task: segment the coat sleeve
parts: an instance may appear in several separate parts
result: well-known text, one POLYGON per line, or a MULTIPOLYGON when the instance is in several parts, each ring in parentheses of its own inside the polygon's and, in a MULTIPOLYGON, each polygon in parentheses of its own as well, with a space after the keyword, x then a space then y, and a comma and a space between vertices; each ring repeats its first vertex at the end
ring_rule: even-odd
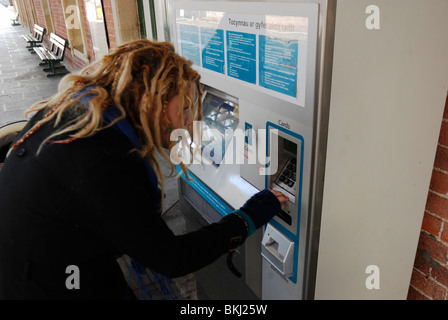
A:
POLYGON ((128 255, 152 270, 171 278, 179 277, 199 269, 211 263, 229 250, 231 242, 238 238, 241 244, 247 235, 247 228, 243 221, 238 216, 231 214, 223 218, 220 222, 206 226, 198 230, 184 235, 175 236, 157 212, 151 212, 148 203, 150 196, 144 168, 140 160, 129 156, 109 158, 99 165, 84 178, 78 189, 77 196, 82 205, 81 212, 83 228, 95 233, 113 246, 120 252, 128 255))

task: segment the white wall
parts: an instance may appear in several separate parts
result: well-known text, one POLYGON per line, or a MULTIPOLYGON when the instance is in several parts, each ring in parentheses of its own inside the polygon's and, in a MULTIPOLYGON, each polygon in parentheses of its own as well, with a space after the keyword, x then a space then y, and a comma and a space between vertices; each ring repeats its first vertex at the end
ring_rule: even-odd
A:
POLYGON ((315 299, 405 299, 407 295, 436 149, 448 85, 448 0, 340 0, 337 7, 336 32, 327 160, 315 299), (368 30, 365 25, 367 5, 377 5, 380 10, 380 30, 368 30), (378 265, 380 272, 380 290, 367 290, 365 281, 368 276, 365 271, 368 265, 378 265))

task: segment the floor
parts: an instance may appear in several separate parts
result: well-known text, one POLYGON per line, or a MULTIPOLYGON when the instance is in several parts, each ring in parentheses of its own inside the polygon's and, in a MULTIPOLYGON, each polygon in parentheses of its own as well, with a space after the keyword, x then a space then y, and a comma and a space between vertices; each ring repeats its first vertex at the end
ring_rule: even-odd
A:
POLYGON ((26 42, 21 38, 20 34, 29 34, 29 30, 21 26, 12 26, 8 9, 0 4, 0 127, 8 123, 24 119, 24 112, 34 103, 48 98, 57 92, 57 86, 59 82, 60 78, 47 78, 39 64, 40 60, 37 56, 32 54, 25 48, 26 42))
MULTIPOLYGON (((39 65, 40 60, 37 56, 30 53, 26 48, 26 42, 21 38, 20 34, 29 34, 29 30, 21 26, 11 26, 11 12, 0 4, 0 127, 10 123, 26 119, 24 113, 34 103, 47 99, 56 93, 60 78, 48 78, 39 65)), ((166 196, 163 218, 174 232, 178 234, 186 232, 185 222, 180 212, 177 188, 177 180, 173 178, 166 178, 166 196)), ((160 293, 165 285, 157 279, 145 277, 142 279, 150 289, 151 297, 144 291, 142 291, 137 287, 136 276, 130 278, 131 287, 138 299, 172 299, 173 295, 160 293)), ((176 299, 197 299, 195 277, 191 274, 184 277, 173 280, 172 287, 176 299)), ((124 256, 118 260, 126 279, 129 280, 130 268, 130 257, 124 256)), ((168 175, 170 171, 166 161, 160 157, 160 160, 164 173, 168 175)))

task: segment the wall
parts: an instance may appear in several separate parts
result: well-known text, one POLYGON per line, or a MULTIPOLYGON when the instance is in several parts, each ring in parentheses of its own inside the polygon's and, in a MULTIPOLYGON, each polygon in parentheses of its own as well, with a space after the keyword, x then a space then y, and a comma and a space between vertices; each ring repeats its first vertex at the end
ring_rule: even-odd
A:
POLYGON ((34 24, 38 23, 37 22, 35 18, 35 13, 33 10, 33 6, 29 3, 25 3, 24 7, 25 9, 28 21, 28 27, 31 32, 33 31, 34 24))
MULTIPOLYGON (((376 0, 375 4, 381 9, 381 27, 378 31, 366 28, 366 8, 373 3, 368 0, 346 0, 338 2, 327 155, 316 287, 316 299, 407 299, 431 178, 448 87, 448 38, 443 36, 448 27, 446 16, 448 4, 447 0, 376 0), (366 286, 370 273, 365 271, 372 265, 377 266, 379 271, 379 289, 366 286)), ((447 249, 440 248, 437 257, 441 264, 447 249)))
POLYGON ((117 44, 119 45, 136 40, 141 38, 140 31, 138 11, 137 0, 111 0, 112 6, 113 17, 115 22, 115 26, 119 26, 116 29, 116 36, 117 44))
POLYGON ((45 20, 42 4, 41 0, 32 0, 34 6, 35 14, 37 20, 36 23, 41 26, 45 26, 46 25, 45 20))
POLYGON ((110 48, 113 48, 117 46, 117 39, 115 27, 115 22, 113 16, 112 0, 103 0, 103 4, 105 16, 106 26, 109 39, 110 48))
MULTIPOLYGON (((49 33, 44 14, 44 10, 42 4, 42 0, 32 0, 35 12, 36 20, 37 18, 36 24, 37 24, 46 28, 47 35, 50 34, 49 33)), ((51 45, 50 44, 50 42, 48 36, 44 37, 44 44, 47 46, 51 45)))
POLYGON ((431 180, 419 242, 408 295, 408 299, 413 300, 425 300, 429 299, 440 300, 448 300, 448 99, 447 97, 444 113, 438 144, 435 162, 431 180))
MULTIPOLYGON (((103 0, 104 16, 110 48, 113 48, 120 44, 140 38, 138 12, 136 0, 103 0)), ((94 61, 94 52, 87 17, 83 0, 79 0, 79 9, 84 30, 85 36, 85 43, 87 47, 86 55, 82 56, 73 53, 69 46, 66 52, 65 63, 71 70, 80 70, 88 64, 94 61)), ((26 10, 26 17, 22 17, 22 24, 32 30, 34 22, 47 28, 41 0, 16 0, 16 2, 26 10)), ((61 0, 49 0, 49 5, 53 22, 54 29, 56 34, 70 41, 65 19, 65 14, 61 0)), ((48 37, 45 37, 44 44, 49 45, 48 37)))
MULTIPOLYGON (((81 69, 91 62, 93 62, 94 52, 89 30, 89 26, 84 6, 84 0, 79 0, 79 10, 81 14, 81 18, 85 33, 85 40, 87 48, 85 57, 75 56, 70 48, 70 44, 66 52, 65 62, 71 69, 76 70, 81 69)), ((25 17, 22 16, 22 25, 32 30, 34 22, 35 23, 47 28, 43 11, 42 0, 16 0, 15 2, 19 8, 23 8, 25 17)), ((53 22, 55 33, 65 39, 69 40, 68 32, 66 24, 64 11, 61 0, 49 0, 49 5, 53 22)), ((111 47, 116 47, 115 32, 116 34, 114 20, 112 12, 111 0, 104 0, 105 16, 111 47)), ((44 44, 49 45, 48 35, 44 40, 44 44)))

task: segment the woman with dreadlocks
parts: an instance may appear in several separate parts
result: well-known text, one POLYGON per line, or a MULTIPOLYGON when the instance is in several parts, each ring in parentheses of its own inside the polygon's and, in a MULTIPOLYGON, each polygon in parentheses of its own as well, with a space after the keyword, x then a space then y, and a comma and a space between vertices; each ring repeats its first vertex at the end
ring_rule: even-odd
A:
POLYGON ((29 112, 34 114, 11 148, 0 174, 0 299, 73 299, 78 298, 123 299, 126 291, 126 282, 115 258, 125 253, 149 269, 171 278, 185 275, 209 264, 222 255, 236 248, 256 229, 268 222, 281 208, 281 203, 288 199, 281 193, 265 190, 255 195, 240 209, 226 216, 219 222, 181 236, 175 236, 160 216, 164 183, 156 152, 170 160, 163 148, 174 147, 169 134, 179 128, 191 129, 192 120, 201 120, 201 91, 198 73, 191 68, 191 63, 176 54, 171 44, 140 40, 119 47, 99 61, 87 67, 76 75, 69 75, 61 80, 58 93, 49 100, 34 105, 29 112), (68 290, 66 283, 68 266, 77 266, 80 278, 78 290, 68 290))

